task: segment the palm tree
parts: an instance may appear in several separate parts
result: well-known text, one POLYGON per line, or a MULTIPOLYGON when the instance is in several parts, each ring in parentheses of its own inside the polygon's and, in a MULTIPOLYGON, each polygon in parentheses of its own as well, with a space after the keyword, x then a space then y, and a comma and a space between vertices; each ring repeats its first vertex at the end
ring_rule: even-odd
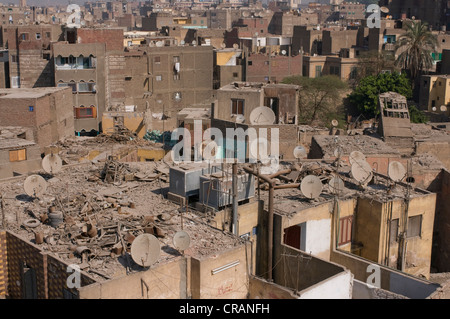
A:
POLYGON ((419 21, 415 22, 413 21, 409 23, 406 23, 406 33, 399 37, 397 42, 395 51, 398 56, 396 60, 396 65, 405 69, 408 70, 413 83, 413 88, 419 79, 418 78, 423 71, 432 68, 433 62, 432 53, 436 51, 438 44, 437 37, 431 33, 427 23, 419 21))

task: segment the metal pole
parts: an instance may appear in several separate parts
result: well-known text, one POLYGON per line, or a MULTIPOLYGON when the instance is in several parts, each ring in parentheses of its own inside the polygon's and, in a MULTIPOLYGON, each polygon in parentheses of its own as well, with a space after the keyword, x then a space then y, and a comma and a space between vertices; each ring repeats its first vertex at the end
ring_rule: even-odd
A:
POLYGON ((238 177, 237 176, 237 163, 233 163, 232 168, 232 195, 233 215, 233 232, 237 237, 238 233, 238 202, 237 195, 238 197, 237 181, 238 177))

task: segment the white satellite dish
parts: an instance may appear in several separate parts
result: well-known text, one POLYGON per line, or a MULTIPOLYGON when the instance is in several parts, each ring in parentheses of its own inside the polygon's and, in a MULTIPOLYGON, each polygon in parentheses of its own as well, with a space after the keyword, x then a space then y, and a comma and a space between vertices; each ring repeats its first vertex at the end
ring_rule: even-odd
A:
POLYGON ((354 163, 353 163, 351 167, 351 176, 362 185, 367 185, 372 179, 373 175, 373 171, 371 166, 365 161, 358 161, 354 163))
POLYGON ((209 160, 214 160, 216 157, 218 153, 218 146, 216 142, 212 140, 207 140, 202 143, 202 155, 204 159, 209 160))
POLYGON ((181 251, 183 251, 189 248, 190 242, 190 237, 188 233, 184 231, 179 231, 174 235, 173 240, 173 244, 175 248, 181 251))
POLYGON ((331 122, 331 123, 333 127, 337 127, 339 123, 336 119, 333 119, 331 122))
POLYGON ((196 40, 193 40, 192 43, 193 46, 196 46, 197 42, 196 40))
POLYGON ((389 13, 389 9, 388 8, 383 6, 383 7, 380 8, 380 11, 384 13, 389 13))
POLYGON ((283 50, 281 51, 282 55, 286 55, 287 51, 286 53, 286 50, 283 50))
POLYGON ((331 193, 336 194, 342 193, 344 191, 345 187, 345 185, 342 179, 338 177, 334 176, 336 177, 331 178, 328 184, 330 189, 331 193))
POLYGON ((238 49, 239 47, 240 46, 236 43, 234 43, 233 46, 234 49, 238 49))
POLYGON ((224 48, 226 48, 226 43, 222 42, 220 46, 221 46, 222 50, 224 48))
POLYGON ((432 107, 432 111, 437 111, 437 108, 436 107, 432 107))
POLYGON ((250 15, 251 14, 247 11, 243 11, 242 14, 243 17, 249 17, 250 15))
POLYGON ((399 182, 406 176, 407 172, 405 168, 401 163, 397 161, 392 161, 394 162, 390 162, 388 169, 388 174, 391 179, 395 182, 399 182))
POLYGON ((440 106, 440 111, 442 112, 446 112, 447 111, 447 107, 445 105, 441 105, 443 106, 440 106))
POLYGON ((250 121, 252 125, 270 125, 275 123, 276 119, 275 113, 268 107, 264 106, 260 106, 256 108, 250 113, 250 121))
POLYGON ((323 187, 321 180, 317 176, 313 175, 309 175, 304 178, 303 179, 300 186, 301 191, 304 196, 310 199, 315 199, 319 197, 322 191, 323 187))
POLYGON ((157 46, 155 47, 163 47, 164 46, 164 42, 162 41, 157 41, 155 45, 157 46))
POLYGON ((62 161, 60 157, 56 154, 48 154, 43 158, 42 163, 42 167, 46 173, 53 174, 58 173, 62 168, 62 161))
POLYGON ((249 156, 254 159, 256 159, 262 161, 264 165, 265 164, 269 162, 269 155, 271 148, 270 143, 268 140, 261 138, 257 138, 252 140, 249 147, 249 156))
POLYGON ((43 177, 39 175, 29 175, 24 182, 24 189, 27 195, 31 197, 38 197, 42 196, 45 192, 47 188, 47 183, 43 177))
POLYGON ((238 123, 244 123, 245 121, 245 116, 241 114, 238 114, 235 119, 235 122, 238 123))
POLYGON ((358 151, 354 151, 350 153, 349 157, 349 161, 351 165, 352 165, 357 162, 361 162, 360 161, 364 162, 366 159, 365 155, 362 152, 358 151))
POLYGON ((131 254, 132 258, 135 262, 137 264, 143 267, 148 267, 155 263, 159 259, 160 253, 160 244, 157 238, 150 234, 142 234, 137 237, 133 240, 131 247, 131 254))
POLYGON ((293 154, 296 159, 303 159, 307 157, 307 152, 305 148, 301 145, 297 146, 296 146, 293 151, 293 154))

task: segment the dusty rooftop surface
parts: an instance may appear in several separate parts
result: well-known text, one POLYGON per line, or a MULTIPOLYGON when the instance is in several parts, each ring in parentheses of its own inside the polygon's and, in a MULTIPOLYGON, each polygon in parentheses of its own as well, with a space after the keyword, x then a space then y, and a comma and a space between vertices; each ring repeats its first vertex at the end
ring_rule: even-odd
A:
MULTIPOLYGON (((334 201, 335 195, 333 190, 328 183, 335 174, 336 170, 336 164, 331 161, 314 161, 310 160, 299 163, 284 163, 281 169, 292 168, 292 172, 284 176, 293 176, 297 177, 289 182, 294 186, 297 182, 297 187, 282 189, 275 189, 275 195, 274 208, 275 212, 288 216, 297 212, 325 203, 334 201), (302 194, 299 184, 302 178, 308 175, 314 175, 320 178, 323 187, 320 196, 314 199, 309 199, 302 194)), ((406 184, 395 184, 386 177, 379 174, 375 174, 372 182, 362 189, 350 175, 350 167, 342 163, 339 166, 338 174, 343 181, 345 188, 338 195, 339 199, 343 200, 357 197, 366 198, 371 198, 378 201, 385 202, 389 200, 404 199, 407 188, 406 184)), ((427 195, 429 192, 415 188, 411 188, 411 197, 427 195)), ((261 198, 265 200, 266 206, 268 201, 268 192, 263 192, 261 198)), ((282 185, 284 178, 277 184, 282 185)))
POLYGON ((182 255, 175 248, 172 241, 175 233, 183 228, 190 236, 191 244, 184 254, 200 259, 241 244, 241 240, 206 224, 200 212, 195 213, 189 208, 180 215, 179 206, 163 198, 161 192, 168 186, 161 171, 157 169, 157 162, 119 164, 124 172, 141 176, 140 180, 124 181, 110 183, 102 178, 106 166, 113 164, 102 162, 64 166, 63 170, 53 176, 43 175, 47 182, 47 188, 44 195, 37 199, 32 198, 24 192, 24 177, 18 178, 0 183, 0 192, 3 197, 6 229, 37 244, 43 251, 49 252, 71 264, 75 264, 98 280, 102 280, 144 269, 132 261, 129 252, 134 238, 145 233, 153 234, 158 238, 161 248, 161 254, 155 265, 167 262, 182 255), (51 210, 55 213, 62 212, 64 220, 58 225, 57 220, 51 218, 51 210), (80 254, 80 247, 87 247, 90 252, 86 255, 80 254), (155 178, 155 172, 158 173, 159 179, 155 178), (125 248, 128 253, 122 254, 125 248))
POLYGON ((425 140, 430 139, 438 141, 438 140, 442 140, 449 141, 450 139, 450 132, 449 132, 445 129, 433 129, 433 127, 429 125, 425 124, 415 124, 411 123, 411 129, 416 140, 425 140))
POLYGON ((334 152, 337 147, 340 148, 343 155, 349 155, 353 151, 359 151, 366 155, 389 154, 400 154, 397 150, 388 145, 380 139, 366 135, 344 136, 336 136, 316 135, 314 138, 320 147, 325 157, 335 157, 334 152))

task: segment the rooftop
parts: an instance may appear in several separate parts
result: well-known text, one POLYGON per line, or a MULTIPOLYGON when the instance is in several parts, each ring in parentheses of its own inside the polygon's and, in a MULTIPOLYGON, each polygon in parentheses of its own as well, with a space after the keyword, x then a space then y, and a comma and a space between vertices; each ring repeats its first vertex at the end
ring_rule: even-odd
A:
POLYGON ((0 99, 7 99, 11 98, 18 99, 34 99, 41 98, 50 94, 63 91, 64 90, 68 90, 68 87, 41 87, 37 88, 16 88, 0 89, 0 99))

